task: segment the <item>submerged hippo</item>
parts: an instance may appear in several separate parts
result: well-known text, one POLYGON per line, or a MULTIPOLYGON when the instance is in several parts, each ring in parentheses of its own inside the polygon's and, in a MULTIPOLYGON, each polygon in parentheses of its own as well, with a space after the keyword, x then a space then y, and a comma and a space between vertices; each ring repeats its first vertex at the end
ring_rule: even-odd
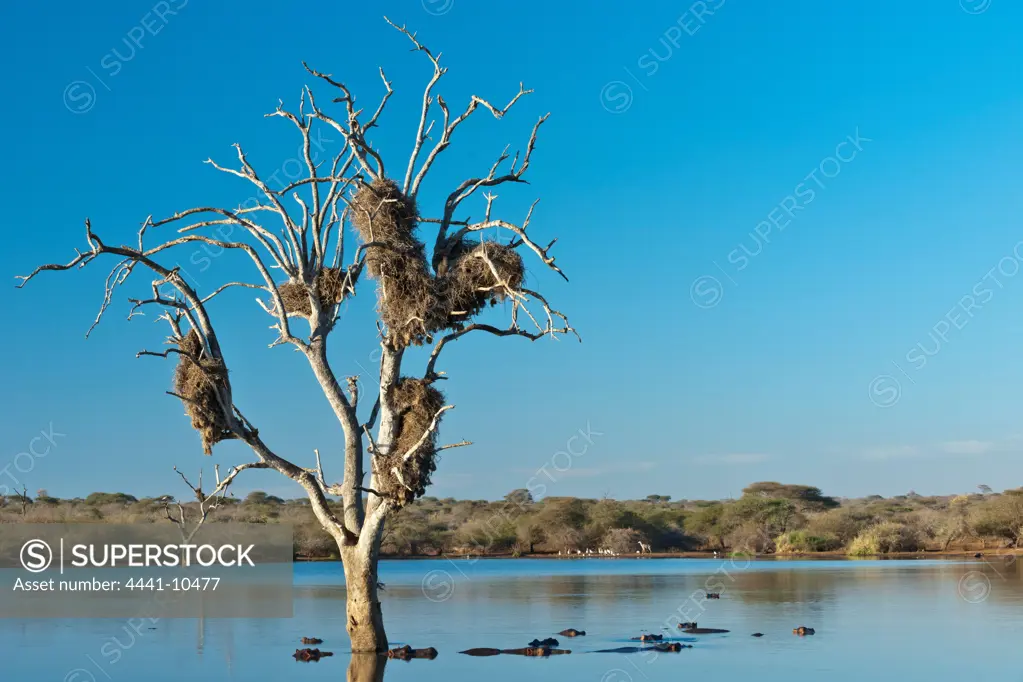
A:
POLYGON ((573 628, 569 628, 558 633, 556 633, 562 636, 567 637, 585 636, 587 632, 583 631, 577 630, 573 628))
POLYGON ((727 633, 730 631, 726 629, 709 628, 697 627, 693 622, 692 627, 682 628, 680 627, 685 634, 718 634, 727 633))
POLYGON ((712 593, 708 592, 707 594, 706 592, 706 599, 720 599, 720 593, 712 593))
POLYGON ((323 643, 322 639, 317 638, 301 637, 301 644, 312 645, 318 645, 323 643))
POLYGON ((663 635, 659 634, 648 634, 643 634, 638 637, 631 638, 631 641, 640 641, 644 642, 651 641, 659 641, 663 640, 663 635))
POLYGON ((688 645, 677 642, 671 642, 667 643, 659 643, 646 647, 632 646, 609 649, 598 650, 593 653, 637 653, 652 650, 662 652, 677 652, 687 648, 693 648, 692 645, 688 645))
POLYGON ((570 654, 571 650, 561 650, 542 646, 540 647, 530 647, 515 649, 502 650, 499 652, 503 654, 518 655, 540 657, 546 657, 551 655, 570 654))
POLYGON ((815 629, 801 626, 793 629, 793 633, 800 636, 813 635, 815 634, 815 629))
POLYGON ((668 642, 664 643, 658 643, 654 644, 650 647, 647 647, 647 650, 653 650, 661 652, 678 652, 686 648, 692 648, 692 645, 688 645, 677 642, 668 642))
POLYGON ((293 656, 296 660, 305 662, 314 661, 318 661, 323 657, 333 656, 332 652, 321 651, 318 649, 307 649, 297 649, 293 656))
POLYGON ((542 640, 534 639, 527 646, 534 647, 559 647, 559 640, 552 638, 546 638, 542 640))
POLYGON ((407 645, 393 649, 387 651, 387 658, 409 661, 418 658, 431 660, 437 657, 438 653, 436 649, 432 647, 421 649, 414 649, 407 645))
POLYGON ((502 653, 500 649, 492 648, 474 648, 460 652, 459 653, 471 656, 494 656, 502 653))
POLYGON ((763 633, 757 632, 750 635, 753 637, 763 637, 764 635, 763 633))

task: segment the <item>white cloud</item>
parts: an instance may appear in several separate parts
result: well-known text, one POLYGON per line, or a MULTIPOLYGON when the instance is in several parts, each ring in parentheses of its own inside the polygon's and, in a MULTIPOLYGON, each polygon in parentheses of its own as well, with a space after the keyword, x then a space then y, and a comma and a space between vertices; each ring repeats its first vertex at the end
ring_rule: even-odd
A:
POLYGON ((864 449, 862 453, 863 458, 873 460, 883 460, 900 458, 929 457, 948 455, 962 455, 973 456, 982 455, 997 449, 999 444, 991 441, 971 440, 962 440, 958 441, 945 441, 928 445, 905 445, 883 446, 864 449))
POLYGON ((995 447, 995 443, 987 441, 971 440, 966 440, 962 441, 948 441, 940 444, 941 450, 946 453, 960 455, 980 455, 990 451, 995 447))

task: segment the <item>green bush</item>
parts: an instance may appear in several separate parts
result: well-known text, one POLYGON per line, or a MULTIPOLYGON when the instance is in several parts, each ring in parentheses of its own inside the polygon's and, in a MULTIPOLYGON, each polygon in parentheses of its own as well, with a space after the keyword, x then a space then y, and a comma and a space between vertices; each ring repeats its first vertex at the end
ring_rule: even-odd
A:
POLYGON ((835 534, 813 534, 803 529, 782 534, 775 539, 776 553, 802 553, 832 551, 841 548, 843 543, 835 534))
POLYGON ((908 526, 893 522, 882 522, 863 531, 851 542, 846 553, 856 556, 861 556, 899 552, 909 552, 918 550, 920 546, 920 540, 916 531, 908 526))

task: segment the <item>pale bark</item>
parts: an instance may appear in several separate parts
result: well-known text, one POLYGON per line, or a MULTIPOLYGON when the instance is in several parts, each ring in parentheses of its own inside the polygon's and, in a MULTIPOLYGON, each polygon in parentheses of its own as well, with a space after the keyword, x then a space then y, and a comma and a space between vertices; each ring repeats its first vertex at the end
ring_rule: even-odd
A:
POLYGON ((388 660, 385 656, 365 653, 353 653, 351 657, 347 671, 347 682, 383 682, 385 667, 388 660))
POLYGON ((346 603, 347 615, 346 628, 351 640, 352 651, 356 653, 374 652, 378 653, 385 652, 389 648, 383 621, 382 609, 378 595, 378 578, 377 574, 378 554, 357 545, 355 546, 340 546, 346 586, 346 603))
MULTIPOLYGON (((367 132, 374 128, 393 90, 381 70, 385 93, 367 121, 346 85, 330 76, 306 67, 309 73, 337 90, 344 114, 335 119, 318 106, 311 89, 304 89, 297 115, 280 106, 268 116, 292 122, 302 135, 307 176, 276 190, 258 175, 239 145, 235 145, 240 169, 225 168, 208 159, 209 166, 252 184, 258 192, 254 204, 235 208, 195 207, 161 220, 146 219, 137 234, 137 246, 105 244, 85 220, 87 249, 68 262, 40 266, 21 280, 21 287, 43 271, 64 271, 87 266, 103 254, 117 256, 117 263, 107 277, 102 304, 93 326, 99 323, 116 290, 137 268, 154 272, 151 299, 133 299, 129 319, 155 307, 171 328, 167 351, 140 351, 139 356, 187 355, 197 367, 202 363, 181 350, 182 341, 193 331, 202 339, 202 355, 218 362, 226 374, 228 367, 207 305, 226 290, 244 287, 260 291, 259 305, 272 319, 276 337, 268 347, 290 345, 304 356, 340 427, 339 448, 316 450, 316 468, 307 468, 272 449, 237 405, 228 379, 216 384, 216 397, 224 422, 218 438, 245 442, 257 460, 235 467, 210 495, 186 481, 199 500, 200 523, 240 470, 251 468, 272 469, 303 487, 317 521, 336 541, 342 558, 347 590, 347 629, 355 652, 383 653, 388 647, 379 597, 377 566, 386 517, 405 502, 379 494, 397 473, 376 467, 378 457, 391 455, 402 420, 389 399, 402 375, 403 351, 390 341, 387 326, 378 322, 382 351, 378 376, 370 380, 378 391, 366 422, 359 421, 359 376, 337 377, 328 359, 328 337, 340 320, 341 301, 321 299, 318 280, 322 267, 343 268, 345 240, 346 189, 386 177, 382 154, 367 141, 367 132), (256 283, 228 281, 202 297, 179 270, 157 262, 169 249, 180 246, 212 248, 248 256, 256 270, 256 283), (314 158, 310 133, 314 123, 341 133, 343 145, 331 161, 314 158), (309 310, 287 312, 277 280, 281 275, 309 289, 309 310), (341 483, 327 483, 319 450, 344 459, 341 483), (197 233, 214 227, 221 236, 223 226, 241 228, 241 240, 227 241, 197 233), (154 231, 176 228, 181 236, 147 247, 145 243, 154 231), (308 318, 309 336, 300 339, 289 320, 298 314, 308 318), (263 217, 281 223, 272 227, 261 224, 263 217), (342 497, 341 514, 330 498, 342 497)), ((522 225, 490 217, 495 196, 486 191, 498 185, 523 183, 545 115, 535 122, 523 156, 515 155, 506 171, 499 168, 509 159, 506 149, 486 174, 467 179, 446 195, 440 218, 417 216, 423 225, 436 225, 434 259, 447 257, 453 241, 447 233, 454 228, 459 240, 488 231, 511 237, 506 246, 530 251, 550 270, 564 276, 550 252, 555 240, 543 246, 527 232, 534 209, 530 208, 522 225), (483 222, 455 218, 462 204, 482 188, 487 203, 483 222)), ((414 144, 401 184, 404 193, 415 200, 426 176, 462 122, 482 108, 499 120, 530 91, 522 86, 503 109, 474 94, 463 112, 454 116, 434 88, 448 69, 405 26, 395 26, 430 60, 434 71, 425 92, 414 144), (439 121, 441 128, 434 139, 429 133, 439 121)), ((537 340, 576 332, 539 292, 508 286, 490 264, 512 307, 507 328, 474 323, 439 334, 422 373, 405 372, 430 383, 444 378, 437 368, 442 349, 472 331, 537 340)), ((374 241, 360 245, 345 272, 342 300, 355 295, 368 249, 383 246, 374 241)), ((380 679, 384 668, 376 656, 353 657, 348 679, 380 679)), ((407 457, 436 436, 441 413, 454 407, 444 405, 407 457)), ((199 402, 171 393, 191 407, 199 402)), ((434 447, 433 453, 469 442, 434 447)))

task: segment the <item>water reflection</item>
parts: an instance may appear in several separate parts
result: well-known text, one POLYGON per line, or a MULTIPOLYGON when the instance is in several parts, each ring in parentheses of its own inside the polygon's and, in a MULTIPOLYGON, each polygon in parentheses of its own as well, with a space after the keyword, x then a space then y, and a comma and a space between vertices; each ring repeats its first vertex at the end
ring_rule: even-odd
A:
POLYGON ((434 647, 441 653, 436 660, 390 661, 377 656, 348 654, 344 623, 344 592, 336 565, 297 566, 294 612, 292 619, 220 619, 210 612, 197 619, 162 619, 128 637, 133 623, 118 619, 0 620, 0 639, 8 653, 5 673, 24 678, 78 682, 133 680, 184 680, 212 674, 224 680, 283 679, 337 680, 345 668, 348 680, 380 681, 386 673, 389 682, 476 679, 498 682, 586 679, 599 680, 612 673, 622 682, 654 682, 677 679, 683 667, 687 675, 711 674, 729 679, 754 672, 762 682, 827 679, 838 681, 858 679, 865 663, 891 677, 946 679, 1004 672, 1005 654, 1023 633, 1018 613, 1023 601, 1023 573, 1015 560, 988 556, 971 562, 887 561, 563 561, 482 561, 458 571, 444 562, 390 562, 382 569, 384 611, 391 646, 434 647), (573 654, 540 661, 518 656, 473 658, 456 653, 473 647, 518 648, 568 628, 587 630, 584 637, 559 640, 573 654), (634 645, 629 639, 646 630, 691 643, 694 649, 656 655, 588 652, 634 645), (324 638, 321 648, 336 654, 317 663, 298 663, 291 657, 304 635, 324 638), (454 580, 440 601, 423 588, 426 575, 448 570, 454 580), (675 625, 680 620, 697 621, 701 627, 728 629, 729 634, 680 637, 675 625), (814 637, 799 638, 790 633, 799 625, 816 628, 814 637), (721 600, 702 599, 710 584, 720 585, 721 600))
POLYGON ((384 673, 387 661, 386 657, 370 654, 352 654, 347 669, 347 682, 382 682, 384 678, 384 673))

